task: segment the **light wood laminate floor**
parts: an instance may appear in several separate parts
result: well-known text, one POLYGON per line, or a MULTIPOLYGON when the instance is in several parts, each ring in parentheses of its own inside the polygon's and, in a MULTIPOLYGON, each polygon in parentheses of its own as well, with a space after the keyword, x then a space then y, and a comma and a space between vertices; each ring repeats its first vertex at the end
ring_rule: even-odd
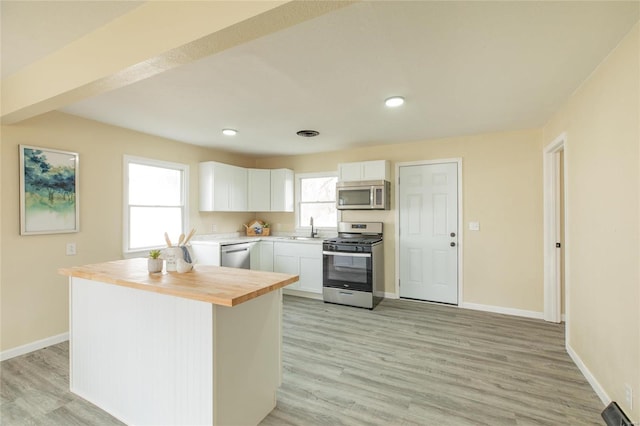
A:
MULTIPOLYGON (((282 425, 603 425, 600 415, 603 405, 566 353, 564 347, 564 326, 533 320, 408 301, 385 300, 373 311, 323 303, 315 300, 284 296, 283 383, 278 395, 278 406, 261 424, 265 426, 282 425)), ((68 391, 68 342, 1 362, 0 420, 1 425, 122 425, 116 419, 68 391)))

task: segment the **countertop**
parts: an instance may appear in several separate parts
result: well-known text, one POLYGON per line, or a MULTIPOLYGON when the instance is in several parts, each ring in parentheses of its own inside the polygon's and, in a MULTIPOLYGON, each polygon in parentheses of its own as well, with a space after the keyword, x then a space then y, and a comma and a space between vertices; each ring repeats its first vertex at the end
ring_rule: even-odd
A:
POLYGON ((194 270, 187 273, 165 272, 152 274, 147 271, 147 258, 138 258, 65 268, 61 268, 57 271, 63 275, 81 278, 153 292, 196 300, 223 306, 231 307, 283 287, 297 281, 299 276, 280 273, 259 271, 203 265, 195 265, 194 270))
POLYGON ((296 237, 292 236, 249 236, 227 235, 218 235, 212 234, 210 235, 202 235, 196 236, 191 240, 191 244, 234 244, 250 242, 266 241, 289 242, 309 244, 321 244, 325 239, 331 237, 318 237, 312 238, 301 236, 296 237))

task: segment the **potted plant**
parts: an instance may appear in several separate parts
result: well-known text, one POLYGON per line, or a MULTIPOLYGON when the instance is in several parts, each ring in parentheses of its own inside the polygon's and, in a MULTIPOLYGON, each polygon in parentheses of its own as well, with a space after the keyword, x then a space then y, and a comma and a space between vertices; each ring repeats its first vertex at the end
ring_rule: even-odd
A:
POLYGON ((161 272, 163 267, 163 259, 160 259, 161 251, 157 249, 149 251, 148 266, 148 272, 153 273, 161 272))
POLYGON ((269 236, 270 234, 270 224, 266 222, 263 225, 263 233, 262 231, 263 236, 269 236))

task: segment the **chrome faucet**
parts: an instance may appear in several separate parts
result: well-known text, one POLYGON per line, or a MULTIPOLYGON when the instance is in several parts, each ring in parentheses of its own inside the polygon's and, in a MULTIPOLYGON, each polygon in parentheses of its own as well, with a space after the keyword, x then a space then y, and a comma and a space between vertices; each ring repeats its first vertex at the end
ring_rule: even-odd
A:
POLYGON ((310 217, 311 234, 311 238, 315 238, 318 234, 317 232, 314 232, 314 222, 313 217, 310 217))

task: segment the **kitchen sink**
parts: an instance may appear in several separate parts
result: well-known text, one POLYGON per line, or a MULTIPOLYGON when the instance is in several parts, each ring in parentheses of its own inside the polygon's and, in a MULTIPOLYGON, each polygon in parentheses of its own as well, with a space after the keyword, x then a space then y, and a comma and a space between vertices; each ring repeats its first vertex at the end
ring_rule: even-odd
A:
POLYGON ((319 238, 315 237, 314 237, 296 236, 289 236, 291 237, 287 237, 287 239, 292 240, 316 240, 319 238))

